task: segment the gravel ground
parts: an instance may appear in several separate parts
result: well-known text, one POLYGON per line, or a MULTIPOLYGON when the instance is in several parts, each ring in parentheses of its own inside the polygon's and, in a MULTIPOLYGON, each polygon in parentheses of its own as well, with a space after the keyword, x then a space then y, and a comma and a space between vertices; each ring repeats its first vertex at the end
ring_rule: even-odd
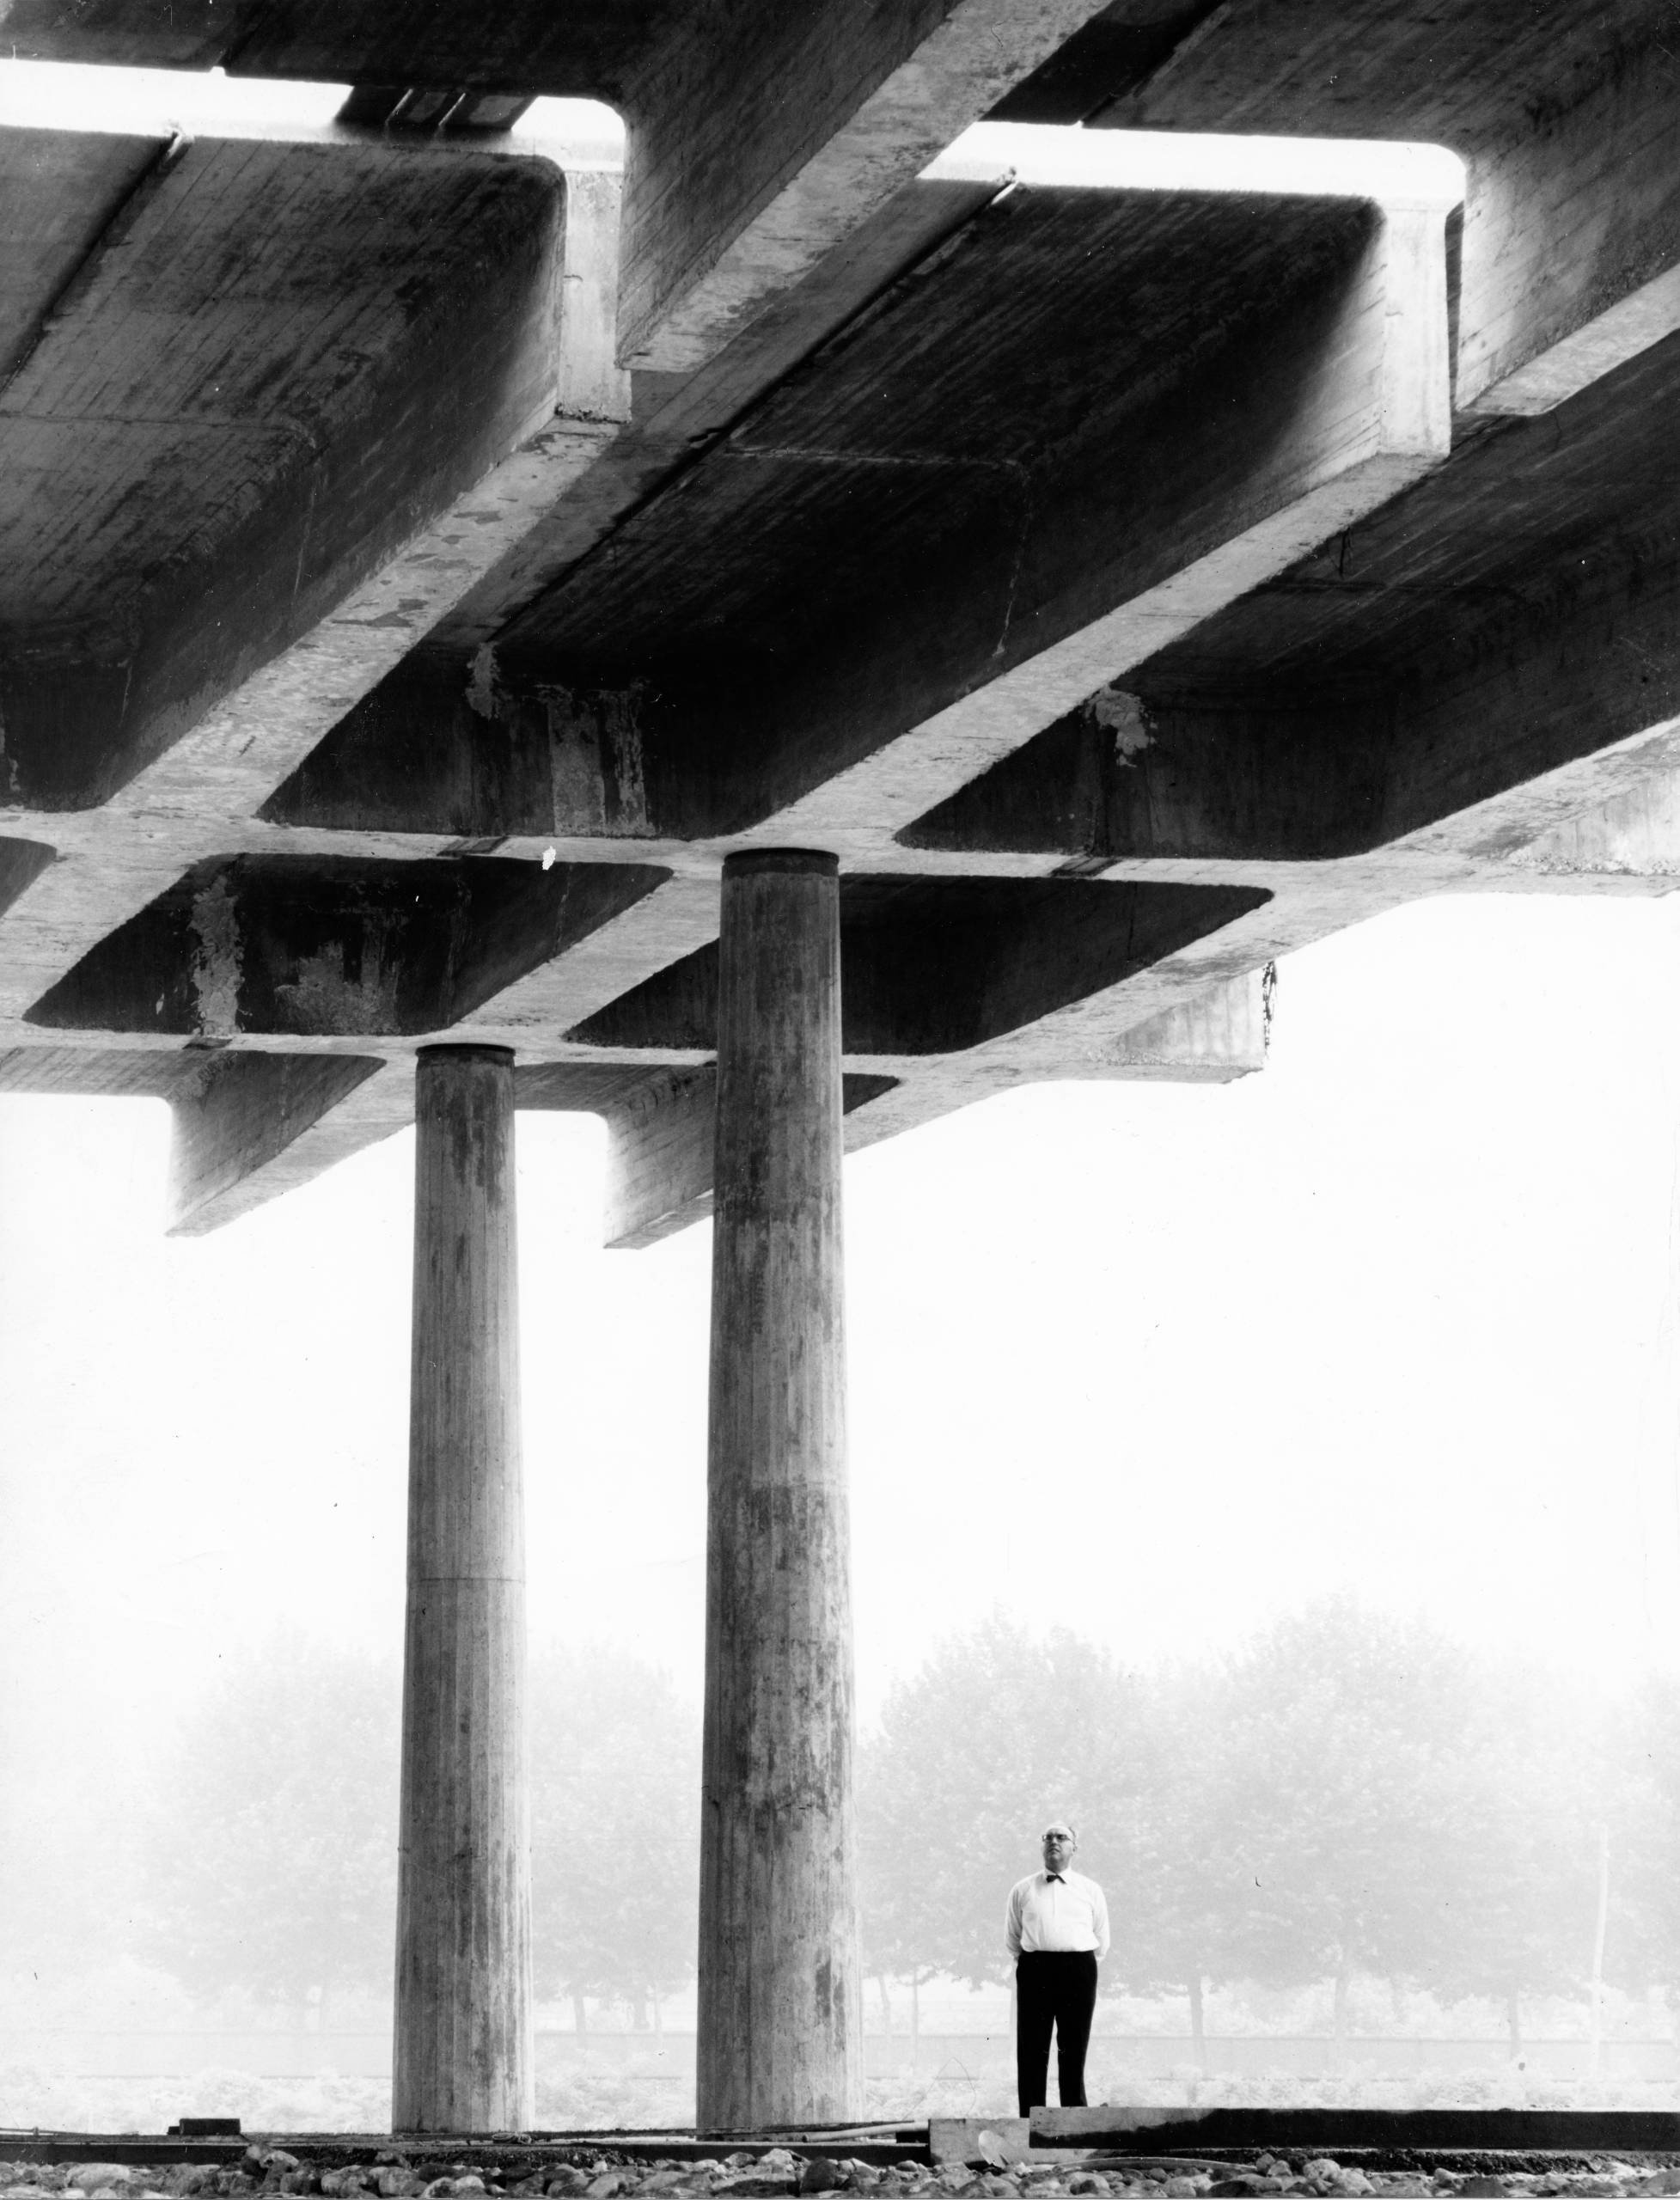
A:
POLYGON ((1489 2196, 1596 2196, 1601 2200, 1680 2194, 1680 2169, 1657 2169, 1605 2158, 1588 2170, 1464 2176, 1448 2172, 1363 2172, 1324 2157, 1257 2157, 1190 2174, 1162 2168, 1090 2168, 1064 2164, 901 2165, 883 2169, 845 2158, 797 2158, 783 2148, 714 2160, 636 2160, 583 2147, 521 2174, 422 2160, 394 2149, 368 2164, 322 2169, 277 2148, 253 2146, 239 2167, 0 2162, 0 2200, 38 2200, 56 2193, 69 2200, 244 2200, 244 2196, 320 2193, 327 2200, 472 2200, 481 2195, 543 2196, 543 2200, 636 2200, 641 2194, 710 2200, 770 2200, 770 2196, 852 2192, 989 2200, 1269 2200, 1285 2194, 1314 2195, 1314 2200, 1351 2200, 1351 2196, 1428 2196, 1428 2200, 1489 2200, 1489 2196))

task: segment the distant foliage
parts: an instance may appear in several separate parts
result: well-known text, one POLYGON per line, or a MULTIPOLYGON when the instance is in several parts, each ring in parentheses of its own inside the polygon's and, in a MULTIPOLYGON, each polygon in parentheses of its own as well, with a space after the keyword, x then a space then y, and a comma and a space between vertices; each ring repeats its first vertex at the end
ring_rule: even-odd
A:
POLYGON ((1041 1641, 996 1618, 944 1646, 914 1681, 894 1690, 879 1734, 864 1752, 860 1811, 864 1933, 875 1966, 895 1975, 941 1972, 978 1983, 999 1973, 1004 1904, 1010 1886, 1035 1859, 1029 1836, 1048 1812, 1064 1812, 1096 1830, 1085 1859, 1096 1871, 1100 1858, 1130 1857, 1138 1836, 1143 1700, 1139 1686, 1101 1651, 1065 1630, 1041 1641))
POLYGON ((554 1650, 533 1661, 532 1694, 534 1943, 538 1994, 602 1996, 627 2001, 639 2016, 648 2003, 681 1986, 694 1970, 699 1863, 699 1724, 697 1708, 680 1696, 664 1672, 616 1652, 554 1650))
MULTIPOLYGON (((146 1829, 148 1910, 140 1928, 141 1952, 200 1994, 242 1993, 302 2009, 345 1992, 388 1994, 394 1959, 400 1726, 400 1666, 282 1634, 260 1652, 232 1661, 161 1776, 146 1829)), ((681 1984, 693 1969, 698 1849, 698 1718, 660 1671, 613 1650, 537 1654, 530 1675, 535 1957, 539 1991, 618 1997, 633 2005, 681 1984)))
POLYGON ((393 1960, 400 1728, 399 1663, 311 1642, 288 1629, 256 1651, 228 1660, 217 1688, 189 1725, 160 1782, 149 1826, 151 1900, 144 1952, 194 1990, 212 1995, 231 1989, 302 2008, 340 1989, 388 1990, 393 1960))
MULTIPOLYGON (((1332 1600, 1280 1620, 1236 1658, 1181 1663, 1141 1676, 1070 1631, 1036 1635, 996 1616, 950 1640, 894 1692, 860 1756, 859 1815, 866 1962, 883 1979, 1005 1977, 1002 1912, 1009 1885, 1037 1863, 1037 1834, 1050 1812, 1070 1814, 1083 1836, 1079 1862, 1106 1886, 1115 1929, 1109 1988, 1187 1995, 1197 2026, 1204 1983, 1331 1984, 1340 2021, 1354 1977, 1505 2001, 1516 2043, 1522 1996, 1585 1991, 1591 1964, 1603 1843, 1610 1854, 1606 1983, 1680 1990, 1680 1682, 1656 1680, 1613 1709, 1569 1691, 1552 1674, 1479 1656, 1433 1629, 1332 1600)), ((239 1990, 298 2007, 389 1988, 394 1932, 400 1690, 398 1664, 331 1650, 285 1634, 229 1667, 163 1772, 138 1838, 148 1856, 136 1949, 200 1994, 239 1990)), ((693 1972, 699 1805, 699 1714, 664 1673, 618 1651, 545 1651, 531 1667, 535 1954, 540 1994, 617 2001, 638 2020, 693 1972)))
POLYGON ((1036 1836, 1049 1813, 1068 1812, 1082 1834, 1078 1863, 1105 1885, 1115 1934, 1107 1984, 1133 1993, 1184 1991, 1199 2010, 1202 1983, 1246 1980, 1273 1987, 1332 1981, 1340 2031, 1351 1979, 1365 1974, 1457 1995, 1496 1994, 1513 2010, 1521 1994, 1582 1989, 1591 1968, 1600 1824, 1612 1824, 1614 1904, 1605 1974, 1611 1983, 1680 1983, 1680 1905, 1671 1861, 1680 1851, 1680 1689, 1652 1687, 1619 1726, 1564 1700, 1554 1677, 1481 1659, 1440 1633, 1332 1599, 1280 1621, 1239 1656, 1133 1675, 1070 1635, 1037 1638, 994 1619, 944 1645, 919 1674, 895 1690, 862 1759, 866 1961, 885 1977, 947 1972, 977 1982, 1007 1975, 1000 1917, 1008 1885, 1038 1863, 1036 1836))

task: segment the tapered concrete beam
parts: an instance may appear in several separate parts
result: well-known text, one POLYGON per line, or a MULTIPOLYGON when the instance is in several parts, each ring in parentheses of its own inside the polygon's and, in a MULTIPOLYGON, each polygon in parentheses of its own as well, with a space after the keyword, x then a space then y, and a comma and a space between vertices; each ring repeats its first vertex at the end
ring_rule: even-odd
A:
POLYGON ((620 307, 621 356, 628 366, 682 373, 701 366, 884 206, 950 143, 1103 6, 1103 0, 1040 0, 1026 9, 1009 0, 920 0, 871 9, 826 0, 791 8, 776 0, 692 13, 635 94, 626 161, 626 247, 620 307))
POLYGON ((1671 151, 1679 113, 1667 11, 1644 0, 1594 15, 1556 0, 1489 0, 1449 9, 1394 6, 1386 0, 1349 0, 1330 17, 1311 0, 1230 5, 1228 0, 1188 0, 1158 16, 1152 36, 1106 20, 1071 44, 1005 107, 1011 117, 1085 122, 1112 129, 1411 142, 1449 147, 1466 162, 1457 400, 1474 412, 1530 413, 1549 409, 1680 326, 1673 270, 1680 260, 1680 190, 1671 151))
POLYGON ((1462 409, 1481 413, 1532 414, 1549 410, 1680 328, 1680 174, 1672 152, 1680 127, 1680 87, 1666 37, 1607 55, 1579 89, 1561 88, 1557 97, 1533 104, 1519 135, 1470 157, 1463 219, 1456 400, 1462 409))
POLYGON ((607 1115, 608 1140, 603 1231, 606 1245, 629 1250, 646 1246, 710 1212, 716 1131, 716 1067, 710 1066, 664 1070, 650 1079, 629 1102, 607 1115))
MULTIPOLYGON (((377 1058, 351 1055, 213 1053, 186 1057, 193 1067, 192 1084, 174 1098, 167 1199, 168 1227, 172 1235, 197 1235, 215 1229, 296 1181, 296 1162, 277 1169, 279 1181, 272 1188, 262 1181, 299 1139, 315 1128, 357 1090, 385 1067, 377 1058)), ((365 1115, 357 1121, 335 1121, 332 1135, 338 1158, 378 1135, 365 1115)), ((308 1158, 315 1169, 327 1164, 317 1152, 308 1158)))
MULTIPOLYGON (((606 1111, 608 1136, 604 1232, 608 1247, 639 1250, 686 1228, 712 1213, 717 1091, 715 1067, 706 1065, 653 1072, 626 1100, 606 1111)), ((1227 1083, 1264 1067, 1266 1027, 1259 972, 1210 989, 1125 1033, 1102 1066, 1081 1064, 1080 1076, 1158 1082, 1227 1083)), ((953 1111, 1019 1082, 1015 1073, 997 1069, 983 1058, 955 1057, 914 1078, 858 1070, 843 1077, 843 1141, 848 1153, 953 1111)))
POLYGON ((512 1054, 491 1048, 425 1048, 417 1067, 414 1291, 393 2121, 396 2131, 488 2132, 529 2129, 534 2118, 523 1509, 519 1406, 512 1054))
POLYGON ((1671 892, 1680 882, 1680 717, 1667 724, 1672 760, 1670 768, 1650 770, 1616 798, 1583 810, 1511 854, 1512 863, 1542 881, 1564 884, 1575 880, 1603 889, 1617 881, 1642 883, 1659 892, 1671 892))
POLYGON ((723 887, 708 1489, 706 1641, 699 1924, 697 2118, 701 2130, 737 2130, 855 2120, 864 2105, 853 1794, 854 1717, 846 1444, 840 1183, 840 933, 835 859, 795 850, 730 858, 723 887))
MULTIPOLYGON (((603 1238, 608 1247, 632 1250, 653 1244, 712 1213, 717 1116, 717 1073, 714 1065, 667 1069, 650 1074, 625 1102, 606 1111, 608 1137, 603 1238)), ((898 1082, 895 1078, 863 1072, 843 1077, 842 1097, 847 1149, 852 1143, 852 1116, 898 1082)))

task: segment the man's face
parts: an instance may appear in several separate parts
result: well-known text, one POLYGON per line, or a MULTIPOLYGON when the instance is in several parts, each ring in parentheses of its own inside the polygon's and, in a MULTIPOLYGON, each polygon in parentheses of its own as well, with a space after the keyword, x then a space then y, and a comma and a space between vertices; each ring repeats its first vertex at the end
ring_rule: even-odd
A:
POLYGON ((1051 1873, 1066 1873, 1078 1845, 1074 1832, 1066 1823, 1058 1821, 1052 1824, 1043 1833, 1042 1842, 1045 1871, 1051 1873))

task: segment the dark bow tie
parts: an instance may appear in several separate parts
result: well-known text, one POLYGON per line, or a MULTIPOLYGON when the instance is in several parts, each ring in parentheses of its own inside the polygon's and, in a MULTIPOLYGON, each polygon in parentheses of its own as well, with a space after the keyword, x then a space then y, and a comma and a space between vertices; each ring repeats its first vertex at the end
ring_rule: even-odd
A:
POLYGON ((1047 1883, 1066 1883, 1062 1874, 1056 1873, 1048 1873, 1047 1877, 1047 1883))

